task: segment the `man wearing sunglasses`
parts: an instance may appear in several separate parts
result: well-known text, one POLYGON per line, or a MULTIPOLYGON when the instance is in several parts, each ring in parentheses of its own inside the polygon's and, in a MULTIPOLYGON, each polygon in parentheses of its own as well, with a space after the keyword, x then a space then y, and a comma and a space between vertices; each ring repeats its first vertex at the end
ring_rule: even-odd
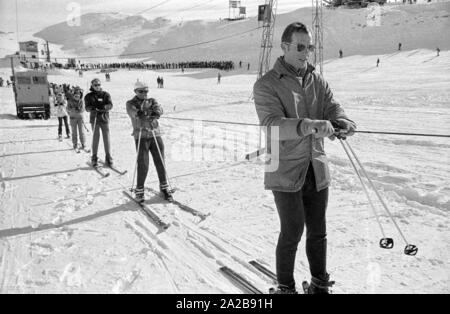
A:
POLYGON ((109 120, 110 122, 109 112, 113 106, 110 94, 107 92, 102 90, 100 80, 96 78, 91 81, 91 85, 90 92, 84 97, 85 103, 86 111, 90 112, 90 120, 93 130, 92 157, 91 156, 92 167, 98 167, 98 159, 97 155, 100 136, 100 129, 102 132, 105 154, 105 164, 108 166, 113 166, 113 160, 110 151, 110 141, 109 120))
POLYGON ((134 88, 135 96, 126 103, 127 112, 131 120, 133 128, 133 134, 138 155, 137 160, 137 181, 135 191, 135 197, 137 201, 142 202, 145 200, 144 194, 144 186, 149 168, 149 152, 152 156, 159 180, 160 186, 160 190, 164 198, 169 201, 173 200, 168 184, 166 171, 164 161, 164 144, 161 135, 158 119, 163 113, 163 109, 154 98, 148 98, 149 89, 147 84, 138 80, 135 84, 134 88))
POLYGON ((325 219, 330 181, 327 158, 324 151, 324 138, 334 136, 334 130, 331 121, 335 122, 344 133, 343 137, 353 135, 356 125, 348 118, 338 102, 336 102, 327 83, 308 61, 315 48, 312 44, 311 33, 305 25, 297 22, 287 26, 283 33, 281 47, 284 55, 278 58, 272 69, 254 84, 254 96, 256 109, 261 125, 267 127, 267 153, 270 158, 278 161, 278 168, 265 171, 265 188, 272 191, 279 216, 281 229, 276 250, 276 265, 278 288, 274 293, 287 294, 297 293, 294 272, 297 248, 306 224, 306 254, 309 262, 311 281, 308 292, 313 294, 328 293, 328 288, 332 285, 326 267, 326 254, 327 244, 325 219))

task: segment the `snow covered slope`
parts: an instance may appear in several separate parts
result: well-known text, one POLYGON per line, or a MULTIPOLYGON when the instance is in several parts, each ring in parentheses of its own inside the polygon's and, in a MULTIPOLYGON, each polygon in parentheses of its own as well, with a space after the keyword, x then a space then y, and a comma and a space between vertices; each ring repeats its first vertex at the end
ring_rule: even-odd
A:
MULTIPOLYGON (((177 47, 232 36, 228 39, 179 50, 139 55, 160 62, 166 62, 192 60, 229 60, 250 62, 253 66, 258 61, 261 38, 261 29, 244 33, 259 26, 255 17, 235 22, 219 21, 201 21, 171 22, 160 19, 148 20, 140 16, 132 16, 115 13, 91 13, 83 16, 79 27, 71 27, 64 23, 53 25, 35 34, 36 37, 48 40, 53 44, 62 45, 65 53, 53 56, 94 56, 138 53, 177 47)), ((381 7, 374 12, 367 9, 324 9, 323 17, 324 23, 324 55, 325 59, 337 56, 339 49, 343 50, 345 56, 383 54, 395 52, 400 41, 405 51, 419 48, 434 49, 439 46, 441 50, 450 49, 448 30, 450 23, 450 2, 407 5, 390 4, 381 7)), ((300 21, 311 26, 311 8, 303 8, 276 16, 273 47, 279 47, 281 35, 285 27, 291 22, 300 21)), ((87 59, 87 62, 97 59, 87 59)), ((98 61, 105 61, 101 57, 98 61)))

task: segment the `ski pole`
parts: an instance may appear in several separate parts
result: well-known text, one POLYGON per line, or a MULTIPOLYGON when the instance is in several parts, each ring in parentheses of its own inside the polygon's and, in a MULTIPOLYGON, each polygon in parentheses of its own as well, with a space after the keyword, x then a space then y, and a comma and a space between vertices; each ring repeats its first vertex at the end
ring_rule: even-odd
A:
POLYGON ((136 162, 135 164, 133 176, 130 190, 132 193, 133 189, 134 183, 136 175, 138 164, 139 155, 141 139, 142 129, 142 127, 140 127, 139 131, 139 135, 137 149, 137 153, 136 162))
POLYGON ((383 237, 380 241, 379 243, 381 248, 389 249, 393 248, 394 244, 394 242, 392 238, 387 238, 386 236, 378 215, 377 211, 371 199, 360 173, 357 168, 349 152, 343 142, 342 139, 339 139, 341 144, 355 171, 359 179, 364 192, 371 206, 373 212, 375 216, 383 237))
POLYGON ((394 225, 403 239, 406 245, 404 251, 405 254, 408 255, 413 256, 417 254, 418 250, 417 246, 408 243, 407 239, 406 238, 398 225, 389 209, 384 201, 370 178, 365 170, 365 169, 354 151, 353 150, 348 142, 347 141, 347 146, 357 162, 361 169, 363 174, 366 178, 377 196, 379 200, 388 214, 394 225))
POLYGON ((154 129, 151 129, 153 136, 154 139, 157 147, 158 152, 162 162, 163 166, 167 181, 171 191, 172 194, 174 191, 170 182, 168 172, 167 174, 167 169, 165 163, 165 161, 162 155, 159 145, 157 141, 156 135, 154 129))
POLYGON ((94 149, 94 144, 95 132, 96 126, 97 114, 95 114, 93 128, 93 133, 91 147, 91 159, 92 159, 94 152, 93 147, 94 149))
POLYGON ((82 123, 85 129, 88 133, 90 132, 86 125, 85 124, 84 120, 82 120, 82 123))
MULTIPOLYGON (((137 155, 134 170, 130 191, 133 192, 134 182, 136 176, 138 164, 139 155, 141 139, 142 131, 142 125, 139 129, 138 141, 137 150, 137 155)), ((139 107, 139 108, 142 112, 144 102, 147 100, 145 98, 141 103, 139 107)), ((137 120, 137 115, 136 118, 137 120)))

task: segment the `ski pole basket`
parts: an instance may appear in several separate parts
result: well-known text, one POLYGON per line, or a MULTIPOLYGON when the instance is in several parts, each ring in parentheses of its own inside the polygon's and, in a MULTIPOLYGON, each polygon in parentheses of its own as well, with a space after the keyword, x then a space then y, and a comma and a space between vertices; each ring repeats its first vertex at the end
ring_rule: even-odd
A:
POLYGON ((418 251, 418 247, 414 245, 410 244, 409 244, 405 246, 404 252, 405 254, 410 256, 414 256, 416 255, 418 251))
POLYGON ((394 240, 391 238, 382 238, 381 240, 380 238, 380 243, 379 243, 381 248, 388 249, 392 249, 394 246, 394 240))

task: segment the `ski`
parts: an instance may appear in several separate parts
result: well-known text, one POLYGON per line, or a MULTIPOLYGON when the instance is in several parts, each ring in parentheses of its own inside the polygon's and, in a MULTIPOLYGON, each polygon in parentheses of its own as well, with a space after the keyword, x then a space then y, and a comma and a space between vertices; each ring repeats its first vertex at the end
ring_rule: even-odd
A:
POLYGON ((261 291, 246 279, 239 274, 237 273, 233 270, 226 266, 220 267, 220 271, 229 279, 241 289, 247 293, 248 294, 263 294, 263 292, 261 291))
POLYGON ((120 175, 123 175, 127 173, 127 170, 122 171, 117 168, 114 166, 107 165, 103 160, 99 160, 99 162, 100 162, 107 167, 114 171, 120 175))
POLYGON ((141 209, 146 215, 146 216, 150 218, 152 222, 156 224, 159 229, 165 230, 169 228, 171 224, 166 223, 144 203, 137 201, 129 191, 122 191, 125 195, 136 203, 138 204, 141 209))
MULTIPOLYGON (((206 214, 199 211, 191 207, 181 203, 178 201, 174 199, 173 199, 170 201, 169 202, 174 204, 178 206, 181 210, 185 211, 193 215, 194 216, 201 218, 202 221, 206 219, 210 214, 206 214)), ((154 194, 162 199, 164 199, 160 194, 160 193, 155 190, 151 188, 147 188, 148 190, 154 194)))
POLYGON ((97 166, 97 167, 92 166, 92 164, 88 162, 87 164, 103 177, 104 177, 104 178, 109 176, 111 174, 108 172, 106 172, 101 169, 97 166))
POLYGON ((268 277, 275 283, 278 283, 276 274, 267 268, 265 266, 254 260, 253 260, 249 262, 249 263, 262 273, 268 277))

